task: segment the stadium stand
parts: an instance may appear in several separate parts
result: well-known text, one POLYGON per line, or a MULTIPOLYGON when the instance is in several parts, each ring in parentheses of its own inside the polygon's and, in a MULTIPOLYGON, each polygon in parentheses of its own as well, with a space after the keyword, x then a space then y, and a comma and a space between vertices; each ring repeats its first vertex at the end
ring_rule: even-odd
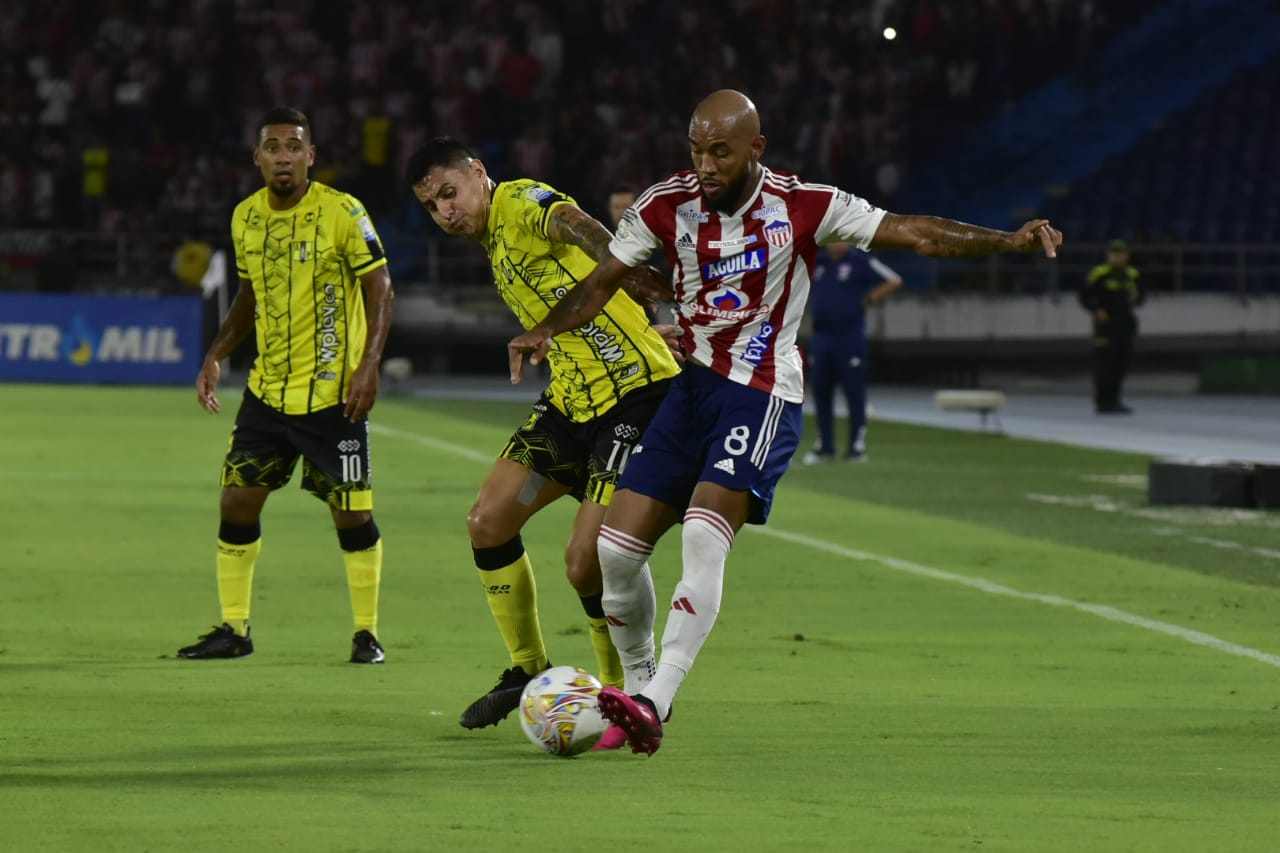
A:
MULTIPOLYGON (((273 4, 55 0, 44 4, 16 4, 0 25, 0 227, 78 230, 87 255, 113 248, 101 235, 137 236, 144 245, 163 233, 174 246, 190 233, 220 244, 230 207, 255 184, 246 156, 256 115, 275 102, 289 102, 310 113, 321 150, 317 177, 355 192, 377 215, 400 279, 429 277, 440 259, 421 252, 423 219, 396 181, 405 156, 428 134, 449 133, 473 140, 496 174, 536 173, 578 195, 589 210, 600 207, 607 186, 645 185, 686 160, 679 130, 698 95, 721 84, 753 92, 773 129, 770 164, 852 187, 884 204, 892 204, 920 158, 1065 70, 1087 62, 1092 51, 1157 3, 1145 0, 1080 5, 1053 0, 991 0, 963 6, 930 0, 881 0, 853 8, 833 0, 796 4, 771 0, 737 0, 731 14, 697 3, 571 0, 453 5, 440 3, 294 0, 273 4), (881 36, 887 26, 901 35, 892 42, 881 36)), ((140 272, 163 280, 166 264, 156 261, 140 272)), ((99 286, 103 277, 80 276, 81 287, 99 286)))

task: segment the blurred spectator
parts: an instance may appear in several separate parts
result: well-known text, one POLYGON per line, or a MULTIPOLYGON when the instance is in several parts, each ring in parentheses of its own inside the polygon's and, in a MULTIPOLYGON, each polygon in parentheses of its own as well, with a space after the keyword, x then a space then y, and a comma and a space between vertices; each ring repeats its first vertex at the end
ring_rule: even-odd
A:
POLYGON ((631 189, 616 189, 609 194, 607 201, 608 219, 612 228, 616 228, 626 210, 635 203, 636 195, 631 189))
POLYGON ((37 292, 46 293, 63 293, 73 291, 76 287, 79 270, 78 253, 74 243, 63 234, 55 233, 52 237, 47 253, 41 257, 35 271, 35 284, 37 292))
POLYGON ((426 137, 450 134, 472 139, 496 176, 537 175, 582 196, 614 185, 648 186, 683 157, 683 126, 692 98, 720 85, 740 88, 755 97, 780 133, 770 132, 769 163, 855 188, 881 204, 890 201, 913 160, 1074 63, 1083 75, 1113 29, 1155 5, 1155 0, 1115 0, 1103 7, 1094 0, 978 0, 968 5, 929 0, 879 0, 861 5, 831 0, 730 0, 727 12, 673 0, 482 0, 461 6, 406 0, 297 0, 276 4, 199 0, 149 0, 145 2, 50 0, 6 5, 0 22, 0 219, 6 227, 56 226, 133 231, 157 227, 225 230, 225 215, 244 188, 243 167, 258 115, 279 102, 305 108, 328 143, 319 151, 316 178, 353 190, 389 224, 406 205, 397 166, 426 137), (886 25, 900 33, 892 43, 880 36, 886 25))

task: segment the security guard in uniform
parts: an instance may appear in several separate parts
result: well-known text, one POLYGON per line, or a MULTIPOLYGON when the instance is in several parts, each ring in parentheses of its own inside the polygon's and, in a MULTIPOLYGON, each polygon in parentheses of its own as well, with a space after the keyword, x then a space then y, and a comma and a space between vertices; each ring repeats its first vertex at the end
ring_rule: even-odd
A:
POLYGON ((1129 250, 1125 241, 1116 239, 1108 243, 1107 262, 1092 268, 1079 294, 1080 303, 1093 319, 1094 389, 1095 411, 1099 414, 1129 414, 1133 411, 1121 401, 1121 389, 1130 361, 1138 326, 1134 309, 1144 301, 1145 294, 1139 280, 1139 271, 1130 264, 1129 250))

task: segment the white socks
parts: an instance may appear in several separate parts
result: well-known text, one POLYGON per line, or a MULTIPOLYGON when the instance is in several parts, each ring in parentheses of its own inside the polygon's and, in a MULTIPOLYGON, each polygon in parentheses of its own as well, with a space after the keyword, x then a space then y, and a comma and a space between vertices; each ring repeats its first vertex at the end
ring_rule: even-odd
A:
POLYGON ((598 551, 603 577, 602 606, 607 619, 611 639, 618 652, 624 668, 624 691, 629 694, 639 693, 654 676, 656 670, 655 649, 653 628, 656 615, 656 595, 647 561, 652 552, 652 546, 637 538, 603 525, 598 536, 598 551))
POLYGON ((643 690, 644 695, 653 700, 661 719, 668 715, 673 698, 715 623, 721 604, 725 564, 734 540, 734 530, 723 517, 708 509, 693 506, 685 513, 683 529, 683 574, 674 594, 663 637, 661 662, 654 680, 643 690))

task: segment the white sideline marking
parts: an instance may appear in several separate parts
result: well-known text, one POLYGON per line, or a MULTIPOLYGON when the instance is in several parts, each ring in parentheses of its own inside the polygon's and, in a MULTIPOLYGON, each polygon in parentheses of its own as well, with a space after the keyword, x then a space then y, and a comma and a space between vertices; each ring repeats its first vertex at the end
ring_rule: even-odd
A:
POLYGON ((1097 474, 1091 475, 1087 474, 1079 476, 1082 481, 1109 484, 1126 488, 1146 490, 1148 484, 1147 474, 1097 474))
POLYGON ((1271 549, 1262 547, 1247 546, 1233 540, 1222 540, 1203 536, 1187 534, 1176 528, 1158 528, 1152 528, 1151 533, 1162 536, 1178 536, 1192 542, 1223 550, 1236 550, 1248 552, 1264 558, 1280 560, 1280 550, 1271 549))
POLYGON ((1230 642, 1208 634, 1161 621, 1149 619, 1104 605, 1089 604, 1053 595, 1023 592, 985 579, 935 569, 896 558, 883 556, 848 548, 801 534, 763 527, 746 528, 780 539, 852 559, 877 563, 897 571, 958 584, 992 594, 1018 599, 1035 601, 1053 606, 1070 608, 1116 622, 1143 628, 1222 652, 1249 658, 1276 667, 1280 667, 1280 656, 1230 642))
POLYGON ((1238 527, 1247 526, 1280 529, 1280 518, 1272 517, 1267 511, 1238 508, 1226 508, 1195 506, 1155 506, 1139 505, 1125 500, 1097 494, 1057 495, 1027 492, 1025 498, 1037 502, 1092 509, 1102 512, 1116 512, 1135 517, 1175 524, 1226 527, 1238 527))
POLYGON ((428 436, 371 423, 369 427, 371 432, 393 438, 397 438, 419 444, 476 462, 492 463, 497 457, 496 453, 486 454, 467 447, 450 442, 437 439, 428 436))
MULTIPOLYGON (((1264 527, 1280 527, 1280 523, 1266 518, 1261 512, 1248 510, 1180 507, 1138 507, 1100 495, 1083 495, 1069 496, 1026 493, 1025 497, 1034 502, 1088 509, 1159 521, 1176 525, 1206 525, 1236 527, 1255 522, 1264 527)), ((1193 543, 1225 550, 1238 550, 1270 560, 1280 560, 1280 550, 1257 546, 1250 546, 1234 540, 1216 539, 1187 532, 1182 526, 1151 528, 1151 532, 1163 536, 1176 536, 1193 543)))
MULTIPOLYGON (((858 561, 872 562, 900 572, 961 585, 991 594, 1077 610, 1111 621, 1142 628, 1228 654, 1245 657, 1280 669, 1280 656, 1230 642, 1206 633, 1139 616, 1105 605, 1089 604, 1053 595, 1025 592, 984 579, 940 570, 892 557, 878 555, 850 548, 805 535, 767 527, 749 526, 744 529, 858 561)), ((464 446, 415 433, 371 424, 370 429, 375 433, 416 443, 477 462, 489 463, 495 457, 464 446)))

